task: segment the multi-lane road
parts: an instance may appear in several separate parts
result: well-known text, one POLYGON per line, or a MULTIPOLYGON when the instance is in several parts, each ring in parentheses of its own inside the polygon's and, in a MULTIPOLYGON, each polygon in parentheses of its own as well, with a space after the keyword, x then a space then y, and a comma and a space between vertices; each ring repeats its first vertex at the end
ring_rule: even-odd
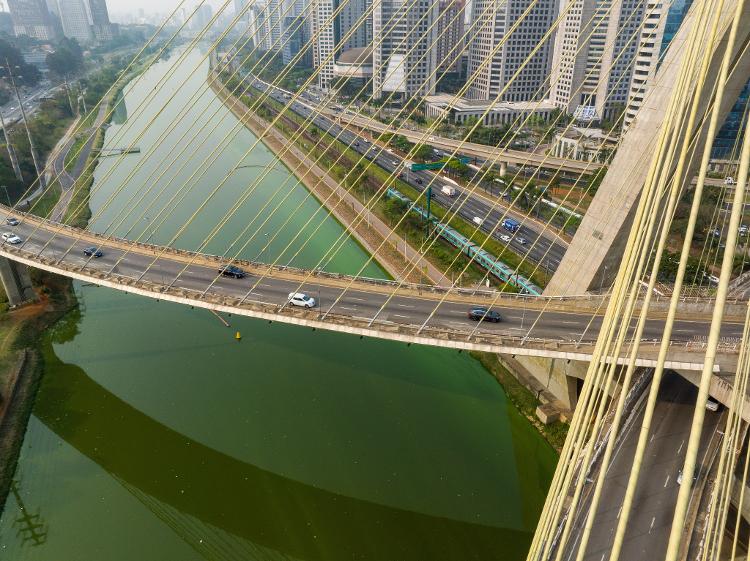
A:
MULTIPOLYGON (((679 488, 678 480, 685 458, 697 393, 696 387, 675 373, 668 372, 661 385, 653 423, 644 457, 630 521, 625 536, 620 559, 664 559, 679 488)), ((632 467, 634 454, 645 409, 644 399, 626 422, 615 448, 612 462, 605 475, 605 481, 590 539, 584 559, 588 561, 600 561, 608 557, 621 513, 620 509, 632 467)), ((699 450, 697 479, 692 483, 695 490, 700 489, 709 464, 708 453, 721 435, 721 412, 707 412, 699 450)), ((587 484, 583 502, 578 510, 581 514, 575 520, 570 542, 563 560, 575 561, 586 513, 590 507, 592 482, 587 484)), ((682 485, 691 484, 691 477, 682 477, 682 485)), ((698 498, 696 492, 690 501, 698 498)))
MULTIPOLYGON (((457 194, 452 197, 440 191, 443 186, 455 187, 440 176, 427 171, 406 171, 403 160, 392 151, 372 143, 364 137, 347 128, 342 127, 316 109, 309 94, 303 93, 300 97, 301 101, 294 101, 290 107, 298 115, 311 120, 314 124, 389 173, 400 175, 402 180, 418 191, 423 192, 432 184, 432 201, 452 211, 472 225, 478 217, 482 222, 480 229, 501 243, 510 246, 514 252, 538 264, 543 271, 554 273, 567 248, 567 243, 559 237, 551 227, 546 229, 505 205, 479 193, 472 193, 460 187, 456 188, 457 194), (501 227, 503 218, 512 218, 521 223, 520 229, 514 234, 501 227), (510 242, 504 241, 503 236, 510 237, 510 242)), ((268 93, 276 102, 287 104, 289 94, 258 79, 245 74, 245 84, 268 93)))
MULTIPOLYGON (((318 300, 317 310, 358 319, 378 319, 405 326, 421 325, 425 320, 429 326, 462 331, 468 333, 477 326, 480 333, 525 336, 556 341, 595 340, 602 319, 588 311, 545 311, 529 306, 502 300, 494 308, 503 316, 500 323, 477 323, 468 319, 467 313, 473 304, 495 301, 492 296, 478 296, 474 299, 453 292, 442 301, 440 292, 400 290, 396 294, 390 285, 379 285, 360 280, 352 283, 349 288, 346 280, 329 280, 296 272, 264 274, 265 266, 250 267, 248 276, 241 279, 219 277, 217 265, 200 256, 190 258, 158 247, 103 240, 88 232, 71 229, 58 229, 55 224, 24 216, 17 227, 3 226, 1 231, 17 233, 24 242, 14 247, 22 249, 26 258, 37 259, 37 254, 56 261, 61 260, 69 267, 87 267, 94 273, 112 273, 132 279, 140 279, 159 285, 235 298, 244 296, 248 302, 282 307, 287 303, 289 293, 302 291, 318 300), (83 249, 95 243, 100 246, 104 254, 99 260, 84 257, 83 249)), ((673 339, 680 342, 707 335, 709 320, 681 318, 675 325, 673 339)), ((644 337, 655 340, 662 336, 663 321, 656 317, 647 324, 644 337)), ((741 336, 742 324, 726 322, 721 335, 728 337, 741 336)), ((0 205, 0 219, 4 223, 8 210, 0 205)))

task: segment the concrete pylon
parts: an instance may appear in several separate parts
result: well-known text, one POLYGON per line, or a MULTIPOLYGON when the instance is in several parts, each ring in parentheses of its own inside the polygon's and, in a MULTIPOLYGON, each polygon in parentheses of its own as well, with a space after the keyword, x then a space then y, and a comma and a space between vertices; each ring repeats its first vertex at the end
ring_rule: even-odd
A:
POLYGON ((2 282, 10 305, 15 306, 36 298, 36 294, 33 289, 29 273, 28 267, 3 257, 0 260, 0 279, 2 282))
MULTIPOLYGON (((628 131, 573 240, 545 291, 545 295, 577 295, 611 285, 619 268, 635 213, 666 111, 688 47, 689 32, 695 22, 695 13, 691 10, 673 41, 640 110, 628 131)), ((720 109, 723 120, 734 105, 750 75, 750 50, 743 51, 750 40, 750 8, 746 7, 742 15, 734 55, 734 66, 730 74, 720 109)), ((703 97, 700 101, 699 115, 705 114, 711 106, 711 97, 727 44, 731 22, 736 8, 736 0, 726 0, 721 16, 720 41, 712 59, 703 97)), ((697 138, 697 151, 686 176, 692 179, 697 171, 707 134, 709 114, 705 124, 699 120, 695 130, 690 133, 697 138)))

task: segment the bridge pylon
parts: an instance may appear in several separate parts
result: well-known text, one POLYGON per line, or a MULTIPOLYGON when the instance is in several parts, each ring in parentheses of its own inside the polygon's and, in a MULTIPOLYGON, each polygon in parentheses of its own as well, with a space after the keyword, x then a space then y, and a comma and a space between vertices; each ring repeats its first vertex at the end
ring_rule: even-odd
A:
MULTIPOLYGON (((611 285, 618 271, 639 199, 674 87, 687 52, 690 33, 695 21, 695 11, 691 10, 673 41, 635 119, 626 133, 607 173, 583 219, 573 240, 545 291, 549 296, 579 295, 598 288, 611 285)), ((750 39, 750 8, 745 6, 734 53, 734 66, 730 73, 720 108, 723 121, 737 100, 744 86, 750 78, 750 50, 745 49, 750 39)), ((724 5, 720 27, 720 40, 714 52, 708 74, 709 82, 700 101, 699 115, 709 115, 715 84, 730 32, 730 24, 736 9, 736 0, 726 0, 724 5)), ((689 132, 696 140, 695 154, 700 154, 707 140, 708 117, 697 119, 695 129, 689 132)), ((681 181, 690 182, 697 171, 700 159, 694 157, 681 181)), ((676 158, 672 165, 672 174, 676 165, 676 158)))
POLYGON ((36 298, 36 294, 33 288, 29 272, 29 268, 25 265, 0 256, 0 277, 10 305, 15 306, 36 298))

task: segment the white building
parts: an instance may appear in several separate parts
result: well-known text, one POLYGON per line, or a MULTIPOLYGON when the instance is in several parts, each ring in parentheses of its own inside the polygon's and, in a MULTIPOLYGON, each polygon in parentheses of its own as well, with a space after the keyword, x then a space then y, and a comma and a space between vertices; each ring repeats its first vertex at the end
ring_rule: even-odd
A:
POLYGON ((553 146, 550 152, 552 156, 562 158, 603 163, 611 156, 618 143, 618 137, 610 135, 599 129, 573 127, 564 133, 556 134, 553 146))
POLYGON ((313 66, 320 69, 318 76, 318 86, 327 90, 334 75, 334 67, 336 58, 342 51, 363 48, 372 43, 372 19, 370 15, 371 0, 348 0, 342 5, 339 0, 312 0, 310 7, 311 33, 314 39, 313 44, 313 66))
POLYGON ((425 97, 425 114, 427 118, 441 119, 445 122, 461 125, 477 120, 481 120, 483 126, 504 126, 516 123, 520 125, 527 117, 533 116, 544 121, 549 121, 557 110, 554 104, 548 101, 503 102, 481 100, 455 99, 455 95, 445 94, 439 94, 425 97))
POLYGON ((66 37, 77 40, 81 44, 87 44, 93 42, 94 38, 90 10, 86 0, 58 0, 60 17, 61 17, 63 31, 66 37))
POLYGON ((561 23, 557 32, 552 64, 550 98, 559 108, 584 120, 610 119, 624 109, 629 91, 635 47, 635 36, 644 16, 643 4, 638 0, 572 0, 574 4, 561 23))
POLYGON ((406 98, 417 95, 425 96, 433 94, 435 90, 437 61, 436 28, 433 24, 438 19, 439 5, 438 1, 415 0, 374 0, 373 25, 373 97, 379 99, 393 92, 401 95, 396 97, 406 98))
POLYGON ((472 0, 472 23, 474 27, 469 35, 467 76, 471 84, 467 94, 469 98, 481 100, 526 101, 545 97, 550 65, 552 42, 550 36, 527 63, 532 50, 543 41, 555 18, 557 0, 539 0, 510 36, 506 40, 506 35, 529 7, 529 0, 472 0))

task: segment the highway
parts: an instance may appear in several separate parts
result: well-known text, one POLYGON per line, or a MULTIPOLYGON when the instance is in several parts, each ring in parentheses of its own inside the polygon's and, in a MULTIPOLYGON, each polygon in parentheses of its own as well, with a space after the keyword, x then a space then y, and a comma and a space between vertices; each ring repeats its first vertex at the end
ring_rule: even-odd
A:
MULTIPOLYGON (((677 479, 684 462, 697 393, 696 387, 675 373, 667 372, 661 385, 652 428, 645 454, 629 525, 624 539, 621 559, 633 560, 664 559, 679 487, 677 479)), ((645 407, 645 398, 632 414, 632 418, 624 423, 625 429, 618 440, 612 462, 607 472, 605 482, 586 554, 585 561, 599 561, 609 554, 616 529, 626 486, 630 474, 645 407)), ((705 455, 712 440, 719 438, 721 412, 707 411, 698 459, 699 475, 694 485, 697 489, 708 468, 705 455)), ((584 502, 578 509, 579 513, 564 560, 574 561, 582 529, 583 517, 589 510, 593 484, 588 484, 584 502)), ((684 476, 682 484, 687 484, 690 478, 684 476)))
MULTIPOLYGON (((142 279, 155 284, 195 291, 208 291, 211 296, 240 297, 247 295, 247 302, 269 305, 279 308, 286 304, 289 292, 302 291, 318 300, 317 310, 355 319, 376 319, 404 326, 420 325, 435 310, 428 326, 457 330, 467 333, 479 325, 479 333, 508 336, 525 336, 553 341, 595 341, 602 319, 588 311, 544 311, 525 304, 526 300, 507 300, 495 308, 502 316, 501 323, 473 322, 466 315, 472 306, 494 301, 495 296, 451 293, 441 305, 442 292, 402 290, 377 314, 393 289, 386 283, 356 280, 344 294, 344 289, 349 283, 347 278, 312 277, 307 281, 305 272, 276 271, 262 278, 262 272, 268 269, 261 264, 238 263, 250 273, 243 279, 217 278, 218 267, 214 261, 204 256, 192 257, 145 244, 135 245, 125 241, 106 241, 92 233, 74 229, 62 229, 55 236, 56 224, 17 214, 23 220, 17 227, 4 226, 3 231, 18 233, 24 242, 13 248, 34 253, 23 255, 38 262, 37 254, 56 261, 63 260, 68 267, 86 267, 91 273, 109 272, 131 279, 142 279), (105 255, 98 259, 86 258, 82 249, 98 243, 105 255)), ((682 317, 675 323, 673 339, 677 342, 687 342, 706 335, 709 326, 706 319, 693 320, 682 317)), ((644 339, 660 339, 662 332, 662 320, 655 318, 647 322, 644 339)), ((728 338, 741 337, 742 324, 726 321, 721 336, 728 338)), ((0 220, 5 221, 8 209, 1 207, 0 220)))
MULTIPOLYGON (((511 210, 499 203, 495 205, 480 194, 471 194, 460 188, 456 188, 458 193, 452 198, 441 191, 442 186, 453 186, 438 175, 438 180, 430 171, 404 171, 403 160, 398 156, 372 143, 362 136, 342 127, 318 112, 314 114, 313 123, 371 161, 390 173, 398 172, 401 179, 420 192, 424 192, 432 181, 432 201, 447 209, 459 209, 457 214, 471 225, 476 216, 484 221, 479 228, 502 244, 508 245, 507 240, 503 240, 503 236, 510 237, 510 246, 514 253, 527 257, 529 261, 540 264, 541 269, 551 274, 555 271, 566 251, 568 245, 551 228, 543 232, 540 226, 525 218, 523 214, 511 210), (499 225, 503 217, 514 218, 522 224, 515 236, 499 225)), ((311 106, 295 101, 291 106, 292 111, 305 118, 309 118, 313 113, 311 106)), ((245 83, 265 92, 270 86, 264 82, 245 74, 245 83)), ((275 88, 271 96, 276 101, 283 104, 289 103, 283 90, 275 88)), ((312 103, 313 99, 306 99, 312 103)))

